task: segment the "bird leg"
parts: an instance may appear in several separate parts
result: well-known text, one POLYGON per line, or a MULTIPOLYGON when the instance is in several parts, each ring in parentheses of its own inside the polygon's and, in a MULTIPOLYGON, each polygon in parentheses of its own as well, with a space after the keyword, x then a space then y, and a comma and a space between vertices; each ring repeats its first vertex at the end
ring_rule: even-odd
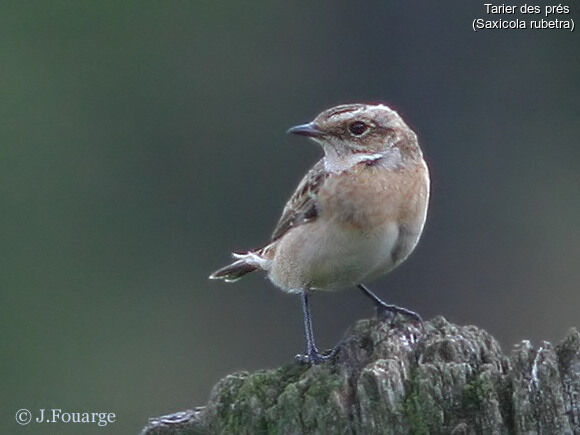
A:
POLYGON ((312 323, 308 297, 308 291, 304 290, 301 294, 304 319, 305 334, 306 342, 306 353, 296 355, 296 359, 301 362, 304 363, 316 365, 331 359, 337 354, 338 346, 328 353, 322 354, 319 352, 315 343, 312 327, 312 323))
POLYGON ((377 311, 378 315, 389 313, 392 321, 398 314, 404 315, 410 317, 420 324, 422 329, 425 329, 423 321, 421 317, 418 313, 396 305, 387 304, 382 300, 374 293, 364 285, 362 283, 357 286, 367 297, 374 301, 377 311))

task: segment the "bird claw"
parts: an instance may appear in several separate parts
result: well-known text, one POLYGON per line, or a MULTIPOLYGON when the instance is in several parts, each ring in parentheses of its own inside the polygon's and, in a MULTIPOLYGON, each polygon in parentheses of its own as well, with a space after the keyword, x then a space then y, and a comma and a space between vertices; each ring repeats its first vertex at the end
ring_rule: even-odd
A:
POLYGON ((330 350, 332 351, 327 351, 323 354, 319 352, 315 349, 310 349, 307 353, 303 354, 297 354, 295 357, 297 361, 304 364, 317 365, 323 363, 332 359, 336 356, 337 348, 330 350))
POLYGON ((423 331, 425 331, 424 323, 422 317, 417 313, 413 311, 395 305, 385 304, 377 304, 377 316, 386 320, 393 323, 398 313, 399 314, 410 318, 420 326, 423 331))

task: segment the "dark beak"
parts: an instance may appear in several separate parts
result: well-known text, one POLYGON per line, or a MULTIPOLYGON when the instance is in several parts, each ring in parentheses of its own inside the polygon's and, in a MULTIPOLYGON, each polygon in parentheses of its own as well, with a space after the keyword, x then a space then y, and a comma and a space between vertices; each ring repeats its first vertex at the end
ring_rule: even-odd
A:
POLYGON ((295 126, 287 130, 287 134, 293 134, 305 136, 315 138, 323 136, 324 134, 316 125, 311 122, 306 124, 295 126))

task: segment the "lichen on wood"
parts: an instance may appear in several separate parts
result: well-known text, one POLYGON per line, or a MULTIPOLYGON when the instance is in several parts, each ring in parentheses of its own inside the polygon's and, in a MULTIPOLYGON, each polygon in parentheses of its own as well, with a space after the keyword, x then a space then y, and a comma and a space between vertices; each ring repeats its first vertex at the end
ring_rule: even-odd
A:
POLYGON ((526 340, 515 346, 509 357, 503 353, 497 341, 485 331, 474 326, 458 326, 438 317, 425 324, 425 330, 401 321, 394 324, 376 319, 359 320, 347 333, 334 360, 314 367, 293 362, 279 368, 251 373, 241 372, 229 375, 216 384, 206 406, 150 420, 142 434, 247 434, 266 433, 281 434, 326 433, 381 434, 492 434, 525 433, 550 434, 580 434, 580 333, 573 328, 557 347, 545 342, 536 347, 526 340))

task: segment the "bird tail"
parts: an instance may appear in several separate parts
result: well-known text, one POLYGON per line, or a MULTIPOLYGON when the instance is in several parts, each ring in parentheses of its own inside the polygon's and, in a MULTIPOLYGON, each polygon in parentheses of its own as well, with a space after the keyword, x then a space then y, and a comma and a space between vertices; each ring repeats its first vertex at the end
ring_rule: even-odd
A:
POLYGON ((249 264, 242 260, 237 260, 231 264, 219 269, 211 274, 208 279, 222 279, 227 282, 234 282, 238 280, 245 275, 256 270, 257 267, 249 264))
POLYGON ((227 282, 235 282, 245 275, 258 269, 265 269, 266 265, 269 261, 260 256, 259 253, 251 252, 243 254, 232 254, 237 260, 230 264, 212 273, 209 277, 209 279, 222 279, 227 282))

